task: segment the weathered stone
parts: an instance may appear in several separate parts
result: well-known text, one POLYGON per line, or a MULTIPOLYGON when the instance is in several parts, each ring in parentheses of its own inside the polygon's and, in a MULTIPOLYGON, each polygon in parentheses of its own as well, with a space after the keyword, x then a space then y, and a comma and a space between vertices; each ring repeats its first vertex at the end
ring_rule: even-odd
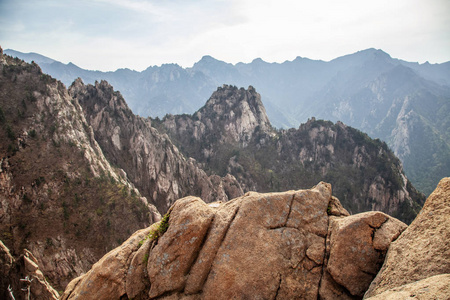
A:
POLYGON ((325 244, 323 243, 316 243, 314 244, 313 244, 308 248, 306 252, 306 256, 310 259, 315 262, 315 264, 319 265, 323 264, 325 249, 325 244))
POLYGON ((5 246, 3 242, 0 240, 0 298, 4 298, 7 299, 8 295, 7 296, 7 291, 8 285, 10 285, 9 281, 11 268, 12 268, 15 261, 11 254, 10 253, 9 249, 5 246))
POLYGON ((350 215, 348 211, 344 208, 340 202, 336 197, 332 196, 331 200, 329 204, 328 209, 327 211, 329 215, 338 216, 348 216, 350 215))
MULTIPOLYGON (((214 219, 211 225, 211 229, 199 255, 197 258, 195 263, 190 271, 185 288, 185 294, 194 294, 199 293, 202 289, 208 275, 211 269, 211 266, 216 257, 218 249, 225 238, 230 226, 237 214, 239 207, 237 201, 233 201, 223 205, 221 209, 217 209, 215 213, 214 219)), ((216 207, 220 208, 220 204, 216 207)))
MULTIPOLYGON (((152 238, 148 238, 140 242, 144 244, 132 255, 131 262, 129 266, 126 278, 126 293, 129 298, 133 299, 142 292, 149 286, 150 282, 148 277, 147 268, 148 261, 149 257, 150 249, 154 244, 155 242, 152 238)), ((160 222, 150 225, 150 232, 157 230, 158 225, 159 226, 160 222)))
POLYGON ((380 268, 384 260, 384 256, 390 241, 394 240, 407 225, 381 212, 367 212, 343 218, 332 218, 330 224, 330 250, 327 270, 335 281, 344 287, 354 296, 362 297, 380 268), (382 242, 373 243, 379 240, 384 241, 382 242), (383 229, 386 225, 389 229, 383 229))
POLYGON ((144 240, 150 231, 150 227, 145 229, 140 230, 135 233, 119 247, 111 251, 95 264, 89 272, 80 278, 76 278, 74 283, 69 285, 69 287, 61 297, 62 300, 69 299, 78 299, 79 297, 87 299, 117 299, 126 294, 126 278, 128 267, 131 262, 131 256, 140 246, 140 241, 144 240))
MULTIPOLYGON (((64 294, 63 299, 73 299, 82 294, 91 298, 102 299, 118 299, 123 296, 131 297, 135 296, 144 297, 143 292, 149 290, 148 297, 199 299, 229 299, 234 297, 267 298, 293 298, 316 299, 325 251, 325 235, 320 228, 326 228, 328 220, 326 211, 331 197, 331 185, 322 182, 312 189, 268 194, 249 193, 244 196, 225 203, 218 202, 209 206, 196 197, 188 197, 178 200, 171 209, 168 229, 151 248, 147 242, 138 250, 135 241, 127 241, 121 247, 109 253, 76 283, 70 285, 70 290, 64 294), (148 282, 143 265, 148 250, 148 282)), ((138 240, 134 236, 143 236, 139 232, 130 239, 138 240)))
POLYGON ((3 276, 7 275, 9 272, 14 263, 14 259, 11 255, 9 250, 0 239, 0 273, 3 276))
POLYGON ((401 233, 406 229, 406 224, 402 224, 397 219, 389 218, 382 226, 375 230, 373 238, 373 245, 374 249, 382 251, 387 251, 392 241, 396 240, 401 233))
MULTIPOLYGON (((316 189, 292 192, 265 194, 250 193, 227 204, 218 209, 232 207, 231 212, 235 212, 233 205, 234 201, 239 202, 239 208, 218 250, 210 271, 202 290, 202 296, 206 299, 216 296, 220 299, 245 298, 272 298, 277 295, 281 298, 296 298, 313 299, 317 298, 317 291, 321 268, 313 262, 306 267, 301 263, 307 260, 305 252, 313 245, 320 243, 325 244, 325 238, 307 231, 306 227, 314 224, 318 227, 326 226, 327 220, 320 217, 325 214, 330 195, 328 184, 320 183, 316 189), (302 207, 311 209, 302 214, 299 210, 294 214, 294 207, 298 208, 302 207), (316 211, 308 204, 312 202, 316 203, 316 211)), ((324 246, 322 254, 315 252, 315 256, 324 256, 324 246)))
POLYGON ((327 300, 346 300, 361 299, 361 297, 352 295, 343 287, 337 283, 336 283, 327 270, 324 265, 322 278, 320 284, 319 291, 320 299, 327 300))
POLYGON ((364 297, 369 298, 382 293, 385 291, 436 275, 450 273, 450 178, 447 177, 441 180, 435 191, 428 198, 420 213, 407 229, 401 234, 397 240, 390 245, 383 267, 371 284, 369 289, 366 293, 364 297))
POLYGON ((25 249, 23 255, 16 259, 12 256, 8 248, 0 240, 0 299, 10 299, 14 297, 17 299, 22 299, 22 296, 25 295, 37 300, 55 300, 59 298, 59 294, 47 281, 39 267, 38 262, 31 252, 25 249))
POLYGON ((364 291, 356 277, 371 273, 371 278, 367 280, 366 287, 381 265, 380 257, 385 249, 385 241, 398 235, 398 231, 405 225, 381 213, 369 213, 346 217, 327 216, 329 205, 340 206, 339 200, 331 198, 331 184, 321 182, 312 189, 264 194, 251 192, 225 203, 217 202, 207 205, 197 197, 187 197, 179 200, 171 207, 167 231, 155 241, 146 241, 141 248, 135 247, 127 251, 129 258, 122 259, 115 258, 124 251, 119 248, 111 252, 77 283, 70 284, 70 290, 65 293, 71 299, 83 293, 94 298, 102 295, 103 299, 119 299, 123 297, 142 299, 315 299, 360 299, 364 291), (382 250, 374 250, 371 239, 378 234, 379 238, 382 250), (348 294, 355 288, 349 285, 354 283, 356 290, 355 295, 348 294), (101 272, 102 266, 106 269, 101 277, 95 274, 101 272), (353 254, 351 246, 355 246, 353 254))
POLYGON ((178 291, 183 290, 189 272, 200 250, 200 246, 204 243, 205 236, 214 216, 213 209, 206 205, 201 199, 194 197, 186 197, 176 202, 172 208, 169 220, 169 229, 158 241, 158 245, 150 252, 148 267, 148 273, 151 284, 149 295, 151 298, 159 296, 167 292, 178 291))
POLYGON ((400 286, 389 289, 381 293, 369 298, 364 299, 371 300, 383 300, 387 299, 392 300, 417 299, 418 300, 441 299, 450 299, 450 274, 442 274, 429 277, 424 279, 400 286))

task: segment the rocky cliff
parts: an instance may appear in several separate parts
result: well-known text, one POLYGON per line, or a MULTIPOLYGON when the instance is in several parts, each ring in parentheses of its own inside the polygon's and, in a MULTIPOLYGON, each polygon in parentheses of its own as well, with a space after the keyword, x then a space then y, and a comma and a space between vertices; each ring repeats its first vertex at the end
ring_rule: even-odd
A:
POLYGON ((331 195, 331 185, 321 182, 312 189, 266 194, 252 192, 228 202, 205 204, 200 198, 188 197, 178 200, 171 208, 168 215, 160 222, 133 234, 126 242, 106 255, 86 274, 72 280, 61 299, 234 299, 356 299, 360 300, 380 267, 390 243, 406 228, 405 224, 380 212, 369 212, 352 216, 340 205, 339 200, 331 195))
MULTIPOLYGON (((108 251, 120 244, 133 232, 158 220, 160 216, 156 208, 147 201, 131 183, 124 172, 110 165, 94 137, 94 133, 83 115, 81 106, 71 97, 62 83, 44 74, 36 64, 28 64, 0 53, 0 239, 10 251, 11 256, 18 262, 26 249, 32 254, 40 269, 52 285, 60 291, 74 277, 87 271, 91 265, 108 251)), ((20 285, 11 282, 16 299, 20 299, 20 285)), ((5 297, 6 287, 2 281, 0 297, 5 297)))
POLYGON ((416 191, 404 174, 401 163, 383 142, 371 139, 367 135, 340 122, 335 123, 312 119, 297 129, 277 130, 272 127, 267 116, 259 94, 251 87, 244 89, 225 85, 218 89, 201 109, 192 115, 168 115, 162 120, 157 119, 152 122, 160 131, 165 131, 185 155, 196 159, 208 173, 223 175, 229 173, 235 176, 245 191, 255 191, 268 192, 310 187, 319 180, 326 180, 335 186, 335 193, 347 209, 354 213, 370 210, 379 210, 395 216, 406 222, 411 222, 423 204, 424 196, 416 191))
MULTIPOLYGON (((157 207, 163 214, 175 200, 188 195, 201 196, 206 202, 217 201, 225 201, 239 196, 243 194, 241 187, 233 176, 224 173, 222 178, 214 174, 208 175, 199 167, 195 160, 185 158, 172 143, 167 136, 159 133, 156 129, 152 127, 151 120, 134 115, 119 92, 114 91, 112 86, 103 81, 94 85, 85 85, 79 78, 71 86, 69 91, 73 98, 83 107, 83 111, 88 122, 92 126, 95 137, 108 160, 125 171, 128 177, 148 200, 157 207)), ((250 130, 253 128, 246 129, 247 124, 242 124, 243 130, 250 130)))

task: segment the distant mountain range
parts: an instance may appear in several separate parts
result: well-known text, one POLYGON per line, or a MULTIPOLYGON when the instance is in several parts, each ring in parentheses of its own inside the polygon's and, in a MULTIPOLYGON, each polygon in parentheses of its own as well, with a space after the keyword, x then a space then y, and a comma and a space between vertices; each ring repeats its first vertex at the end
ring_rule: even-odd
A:
POLYGON ((35 53, 26 54, 11 50, 5 50, 6 54, 29 61, 33 60, 40 65, 43 71, 60 80, 68 86, 79 76, 85 83, 106 80, 122 93, 133 112, 142 116, 161 117, 168 113, 172 114, 193 113, 200 108, 217 87, 228 84, 245 87, 251 85, 260 93, 271 123, 278 128, 297 127, 312 117, 325 120, 340 121, 366 132, 372 137, 383 139, 402 161, 407 175, 417 188, 427 194, 431 192, 441 178, 449 175, 450 165, 450 82, 450 62, 439 64, 420 64, 392 58, 381 50, 369 49, 341 57, 328 62, 299 57, 283 63, 268 63, 258 58, 250 63, 231 64, 205 56, 191 68, 183 68, 175 64, 150 67, 141 72, 123 69, 112 72, 89 71, 82 69, 71 63, 67 65, 35 53))

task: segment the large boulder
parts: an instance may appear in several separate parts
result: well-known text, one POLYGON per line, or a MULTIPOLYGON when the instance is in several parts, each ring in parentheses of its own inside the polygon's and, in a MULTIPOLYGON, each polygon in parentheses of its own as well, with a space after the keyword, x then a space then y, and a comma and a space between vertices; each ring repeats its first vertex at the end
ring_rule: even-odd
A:
MULTIPOLYGON (((435 275, 450 274, 450 178, 445 178, 441 180, 436 189, 427 199, 421 212, 412 223, 390 247, 384 264, 377 276, 366 293, 364 298, 369 298, 383 293, 389 290, 422 280, 435 275)), ((450 281, 448 276, 444 276, 439 279, 446 281, 447 287, 450 285, 450 281)), ((444 299, 450 298, 450 293, 448 287, 444 299)), ((435 282, 431 279, 425 282, 435 282)))
POLYGON ((349 217, 347 211, 340 205, 339 200, 331 196, 331 185, 321 182, 313 189, 264 194, 252 192, 228 202, 206 204, 198 197, 187 197, 179 200, 171 207, 168 219, 134 235, 119 248, 112 251, 96 264, 89 273, 73 281, 66 290, 62 299, 120 299, 126 297, 136 299, 237 299, 316 299, 320 296, 324 299, 335 299, 335 293, 326 293, 320 285, 328 285, 344 291, 350 297, 362 297, 360 290, 355 296, 346 292, 354 279, 350 274, 354 269, 350 268, 342 272, 336 272, 332 267, 328 273, 326 263, 333 262, 338 268, 343 264, 355 264, 357 253, 348 259, 344 258, 352 242, 362 246, 356 251, 367 251, 367 269, 375 275, 381 265, 380 256, 405 225, 380 212, 349 217), (330 217, 333 224, 340 224, 350 217, 349 226, 335 226, 329 229, 330 217), (169 225, 167 231, 160 230, 165 222, 169 225), (351 226, 360 226, 361 230, 351 231, 351 226), (333 236, 346 241, 341 243, 334 240, 333 236), (372 236, 370 245, 362 245, 372 236), (329 276, 325 281, 323 274, 329 276), (344 251, 340 255, 335 251, 344 251))
POLYGON ((362 297, 384 262, 385 255, 392 240, 394 240, 406 229, 407 225, 402 222, 387 215, 381 212, 367 212, 343 218, 333 217, 330 220, 329 232, 328 237, 329 243, 328 250, 329 256, 325 271, 331 276, 325 276, 325 281, 333 280, 345 289, 338 289, 338 291, 328 288, 336 284, 323 284, 321 291, 322 298, 329 299, 336 299, 340 297, 362 297))

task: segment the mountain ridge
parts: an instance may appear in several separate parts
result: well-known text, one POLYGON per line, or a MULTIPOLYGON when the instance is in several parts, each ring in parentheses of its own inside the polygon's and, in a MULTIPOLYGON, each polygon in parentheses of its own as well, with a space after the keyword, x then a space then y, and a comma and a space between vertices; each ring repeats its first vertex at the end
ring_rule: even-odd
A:
POLYGON ((149 67, 141 72, 123 69, 112 72, 89 71, 56 62, 42 65, 44 71, 65 82, 68 87, 76 77, 82 77, 84 82, 94 84, 96 80, 106 80, 123 93, 132 111, 141 116, 162 117, 167 113, 174 114, 193 113, 200 108, 217 87, 226 84, 241 86, 253 86, 260 92, 270 120, 275 127, 282 128, 297 127, 312 117, 325 120, 340 121, 365 132, 372 137, 384 140, 402 160, 406 173, 419 189, 428 195, 440 179, 448 174, 450 167, 450 147, 447 143, 449 126, 444 114, 450 114, 450 62, 440 64, 416 63, 394 58, 382 50, 371 48, 328 61, 314 60, 299 57, 282 63, 268 63, 258 58, 250 63, 230 64, 205 55, 190 68, 183 68, 175 64, 149 67), (436 107, 435 115, 429 114, 427 107, 436 107), (408 68, 399 78, 398 68, 408 68), (398 115, 402 106, 409 109, 402 115, 398 115), (423 136, 426 131, 433 133, 431 137, 423 136), (408 113, 411 118, 407 123, 404 118, 408 113), (392 114, 386 120, 386 112, 392 114), (424 106, 419 103, 430 103, 424 106))

